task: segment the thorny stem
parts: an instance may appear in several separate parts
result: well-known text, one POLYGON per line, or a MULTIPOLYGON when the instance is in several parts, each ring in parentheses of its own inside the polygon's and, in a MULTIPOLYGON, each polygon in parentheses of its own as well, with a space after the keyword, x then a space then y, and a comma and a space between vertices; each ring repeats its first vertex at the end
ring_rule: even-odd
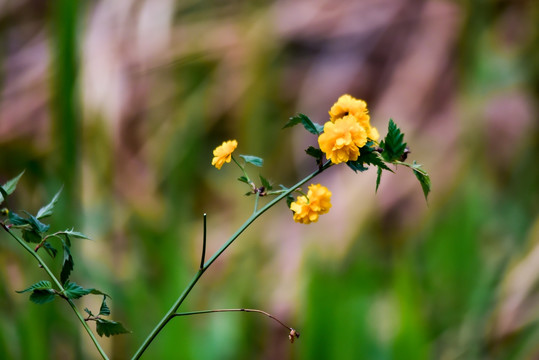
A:
MULTIPOLYGON (((239 236, 244 230, 254 222, 257 218, 284 198, 295 191, 299 187, 325 170, 332 164, 328 161, 315 171, 297 183, 272 200, 259 210, 254 212, 234 234, 214 254, 195 274, 190 282, 166 314, 154 328, 133 356, 131 360, 136 360, 140 358, 155 338, 166 325, 175 315, 178 309, 203 274, 213 263, 239 236)), ((232 157, 238 166, 243 169, 243 167, 232 157)))
POLYGON ((46 272, 53 281, 60 291, 59 295, 67 301, 75 313, 77 317, 89 335, 100 354, 104 359, 108 360, 109 358, 101 347, 95 336, 87 324, 84 318, 77 308, 73 301, 66 296, 65 295, 65 289, 43 260, 36 251, 32 249, 21 239, 17 236, 3 223, 1 224, 5 231, 9 234, 22 246, 37 260, 40 265, 46 272))

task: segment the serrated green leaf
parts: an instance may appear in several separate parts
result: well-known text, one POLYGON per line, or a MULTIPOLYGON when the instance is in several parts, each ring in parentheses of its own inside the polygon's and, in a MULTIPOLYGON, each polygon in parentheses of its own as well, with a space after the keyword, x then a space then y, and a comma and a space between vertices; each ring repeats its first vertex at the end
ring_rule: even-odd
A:
POLYGON ((84 239, 91 240, 90 238, 83 234, 72 229, 70 231, 69 229, 61 232, 58 234, 63 234, 68 236, 72 236, 72 237, 84 239))
POLYGON ((45 289, 47 290, 34 290, 30 296, 29 299, 33 302, 37 304, 44 304, 53 301, 55 297, 55 293, 54 290, 50 289, 45 289))
POLYGON ((103 300, 100 308, 99 315, 109 316, 111 312, 110 309, 106 303, 106 296, 103 296, 103 300))
POLYGON ((33 229, 25 229, 23 230, 22 231, 22 237, 26 242, 31 243, 40 243, 42 240, 42 235, 33 229))
POLYGON ((323 152, 318 148, 316 148, 312 146, 309 147, 309 148, 305 150, 306 153, 311 156, 318 160, 321 160, 323 157, 323 152))
POLYGON ((77 284, 73 282, 69 282, 64 284, 65 296, 71 299, 77 299, 82 297, 91 293, 93 289, 86 289, 77 284))
POLYGON ((10 211, 8 215, 9 221, 10 221, 12 225, 18 226, 29 225, 29 221, 28 220, 23 218, 17 214, 11 211, 10 211))
POLYGON ((238 181, 248 184, 249 184, 249 180, 244 176, 242 176, 238 178, 238 181))
POLYGON ((368 169, 367 165, 373 165, 378 167, 392 172, 392 170, 385 164, 384 160, 379 152, 375 150, 373 146, 374 142, 370 142, 363 146, 360 150, 360 154, 357 160, 353 161, 348 161, 347 164, 350 168, 356 172, 358 171, 362 172, 368 169))
POLYGON ((39 210, 36 216, 37 219, 39 219, 47 217, 53 214, 53 209, 56 204, 61 193, 63 188, 61 188, 54 196, 50 202, 39 210))
POLYGON ((104 336, 108 337, 114 335, 122 334, 131 333, 131 331, 127 330, 121 323, 110 320, 100 319, 96 319, 96 330, 99 336, 104 336))
POLYGON ((413 163, 413 170, 414 174, 419 181, 423 191, 426 200, 428 200, 428 194, 430 193, 431 189, 431 181, 429 175, 422 169, 420 164, 417 164, 415 160, 413 163))
POLYGON ((43 243, 43 247, 49 255, 54 259, 57 253, 57 249, 52 246, 53 245, 46 241, 43 243))
POLYGON ((358 161, 348 161, 347 163, 346 161, 346 165, 355 172, 360 171, 358 172, 362 172, 368 170, 368 167, 364 166, 364 165, 362 162, 358 161))
POLYGON ((50 227, 50 225, 46 225, 41 222, 34 216, 25 211, 24 211, 28 216, 28 222, 32 227, 35 230, 40 233, 45 233, 50 227))
POLYGON ((89 316, 94 317, 94 315, 88 308, 84 308, 84 310, 89 316))
POLYGON ((412 164, 405 163, 400 161, 396 161, 395 164, 402 165, 412 169, 416 177, 419 181, 423 191, 426 201, 431 189, 431 182, 430 177, 426 171, 422 169, 422 165, 418 164, 415 160, 412 164))
POLYGON ((259 175, 259 177, 261 181, 263 187, 268 191, 273 189, 273 187, 269 181, 261 175, 259 175))
POLYGON ((66 283, 74 267, 74 262, 68 245, 64 242, 62 242, 63 244, 63 261, 60 276, 61 283, 66 283))
POLYGON ((43 280, 36 283, 25 289, 20 291, 15 291, 18 293, 25 293, 29 291, 38 290, 52 289, 52 285, 50 281, 43 280))
POLYGON ((404 141, 404 135, 391 118, 388 127, 388 132, 384 140, 380 143, 380 147, 384 149, 382 156, 385 160, 389 162, 393 162, 400 159, 404 152, 406 147, 406 143, 404 141))
POLYGON ((376 194, 379 187, 381 179, 382 174, 382 170, 383 171, 381 167, 378 167, 377 171, 377 175, 376 184, 375 192, 376 194))
POLYGON ((323 131, 323 126, 319 124, 312 121, 309 117, 304 114, 301 113, 297 115, 292 117, 291 117, 287 123, 283 128, 292 127, 296 125, 301 123, 304 127, 305 129, 311 133, 316 135, 320 135, 323 131))
POLYGON ((24 173, 24 171, 21 172, 21 173, 14 178, 11 179, 1 186, 2 190, 0 190, 0 204, 4 202, 6 197, 11 194, 13 193, 16 188, 18 182, 24 173))
POLYGON ((242 157, 246 163, 249 163, 254 165, 258 167, 262 167, 263 165, 263 159, 259 157, 248 155, 240 155, 240 157, 242 157))
POLYGON ((97 295, 103 295, 109 298, 111 297, 107 294, 97 289, 91 288, 93 289, 88 289, 90 290, 90 294, 97 295))

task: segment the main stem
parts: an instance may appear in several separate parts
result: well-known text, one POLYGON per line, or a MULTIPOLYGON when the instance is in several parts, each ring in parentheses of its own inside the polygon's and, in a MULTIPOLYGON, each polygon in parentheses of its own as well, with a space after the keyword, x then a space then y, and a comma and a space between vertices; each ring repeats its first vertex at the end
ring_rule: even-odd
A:
POLYGON ((190 282, 170 309, 151 332, 146 339, 133 356, 131 360, 136 360, 140 358, 145 351, 159 333, 174 316, 180 306, 203 274, 222 253, 234 242, 245 229, 249 226, 261 215, 284 198, 285 198, 299 187, 325 170, 330 164, 328 160, 324 165, 275 198, 258 211, 255 211, 233 235, 228 240, 220 249, 216 251, 212 257, 205 263, 203 267, 198 270, 190 282))
MULTIPOLYGON (((49 276, 53 281, 60 291, 62 293, 66 292, 62 285, 46 264, 40 256, 22 240, 11 231, 6 225, 2 224, 3 228, 22 246, 37 260, 42 268, 46 271, 49 276)), ((72 300, 68 298, 65 299, 69 304, 75 313, 77 317, 83 326, 86 330, 100 354, 104 359, 108 360, 109 358, 101 347, 95 336, 72 300)))

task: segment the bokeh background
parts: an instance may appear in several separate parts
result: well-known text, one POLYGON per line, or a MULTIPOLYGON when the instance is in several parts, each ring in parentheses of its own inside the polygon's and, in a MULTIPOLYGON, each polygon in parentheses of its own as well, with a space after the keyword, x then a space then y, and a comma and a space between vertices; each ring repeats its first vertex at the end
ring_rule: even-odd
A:
MULTIPOLYGON (((539 3, 535 1, 297 0, 236 1, 158 0, 76 1, 4 0, 0 2, 0 182, 26 171, 9 204, 14 210, 37 211, 63 184, 64 190, 51 224, 54 231, 74 227, 94 239, 74 242, 74 282, 110 293, 112 316, 134 332, 101 341, 113 359, 129 358, 183 289, 198 267, 202 235, 202 213, 208 213, 208 252, 215 251, 251 213, 253 200, 236 178, 241 175, 233 165, 218 171, 210 165, 212 149, 226 139, 238 139, 238 153, 257 155, 266 159, 261 174, 278 184, 292 185, 316 166, 302 151, 317 140, 300 128, 281 130, 290 116, 302 111, 321 124, 327 120, 329 107, 345 92, 368 101, 373 123, 383 136, 391 116, 405 132, 412 154, 431 173, 433 188, 427 204, 413 174, 405 168, 384 176, 376 195, 374 169, 357 175, 344 166, 330 169, 317 179, 333 191, 333 209, 316 224, 295 224, 284 202, 266 213, 208 270, 182 308, 186 311, 213 308, 257 308, 270 312, 302 332, 299 341, 289 344, 286 330, 258 314, 232 313, 176 318, 145 353, 148 359, 526 359, 539 358, 539 129, 538 125, 539 61, 539 3)), ((47 276, 6 233, 0 236, 0 358, 5 359, 95 359, 99 356, 67 305, 60 301, 40 306, 15 292, 47 276)), ((86 297, 77 304, 97 310, 102 299, 86 297)))

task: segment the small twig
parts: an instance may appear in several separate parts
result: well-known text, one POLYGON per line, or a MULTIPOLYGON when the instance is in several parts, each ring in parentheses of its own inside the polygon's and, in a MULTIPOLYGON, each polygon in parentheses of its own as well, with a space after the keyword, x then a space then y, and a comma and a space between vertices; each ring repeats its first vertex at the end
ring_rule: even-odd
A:
POLYGON ((198 269, 202 270, 204 267, 205 258, 206 246, 206 237, 207 233, 206 220, 207 216, 205 212, 203 215, 203 242, 202 253, 201 257, 200 268, 198 269))
POLYGON ((299 338, 300 334, 293 328, 288 326, 281 321, 277 318, 270 314, 264 311, 256 309, 251 309, 239 308, 237 309, 218 309, 195 311, 190 312, 176 313, 171 316, 174 317, 193 315, 196 315, 212 313, 229 312, 242 312, 257 313, 262 314, 270 318, 278 323, 285 328, 290 331, 289 336, 290 341, 293 342, 295 338, 299 338))

